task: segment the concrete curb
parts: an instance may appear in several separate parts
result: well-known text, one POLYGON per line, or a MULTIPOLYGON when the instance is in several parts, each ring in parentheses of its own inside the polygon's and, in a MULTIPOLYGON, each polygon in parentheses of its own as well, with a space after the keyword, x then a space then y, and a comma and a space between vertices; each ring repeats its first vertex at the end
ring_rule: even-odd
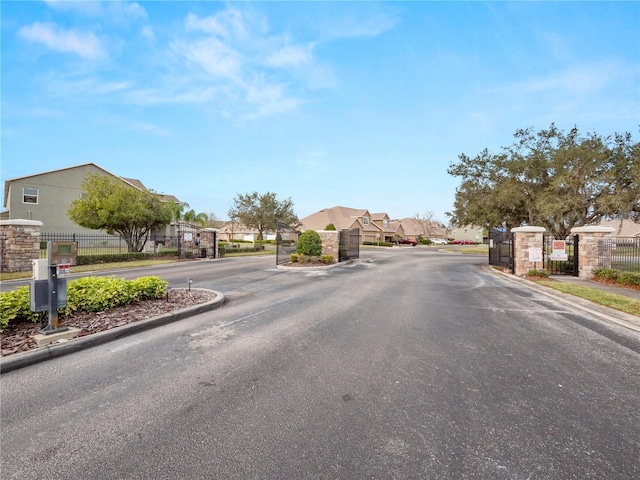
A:
POLYGON ((604 306, 596 304, 592 302, 557 290, 537 284, 529 280, 507 273, 500 271, 489 266, 481 266, 483 270, 502 277, 515 283, 519 284, 560 301, 568 305, 595 316, 601 319, 627 328, 636 332, 640 332, 640 317, 639 317, 604 306))
POLYGON ((89 348, 107 343, 120 338, 161 326, 192 316, 219 308, 225 303, 226 299, 222 293, 215 291, 211 291, 216 293, 216 298, 208 302, 185 308, 151 318, 83 337, 73 339, 61 344, 55 344, 41 347, 31 351, 12 355, 0 359, 0 374, 38 363, 50 359, 59 357, 89 348))
POLYGON ((311 271, 316 271, 329 270, 340 266, 349 262, 337 262, 332 264, 320 266, 313 266, 307 267, 303 266, 293 267, 289 267, 285 265, 278 265, 275 267, 279 270, 292 271, 306 272, 311 271))

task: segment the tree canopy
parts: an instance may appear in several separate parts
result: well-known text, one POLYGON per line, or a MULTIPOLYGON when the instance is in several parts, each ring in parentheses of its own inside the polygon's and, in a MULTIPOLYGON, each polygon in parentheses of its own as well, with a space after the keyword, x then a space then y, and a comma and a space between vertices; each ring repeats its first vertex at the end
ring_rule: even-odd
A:
POLYGON ((142 251, 149 232, 155 228, 165 225, 170 222, 172 217, 171 208, 161 200, 160 196, 152 192, 140 190, 114 177, 90 174, 85 177, 82 186, 83 196, 72 201, 67 211, 68 216, 72 221, 85 228, 103 230, 110 234, 117 233, 124 239, 130 252, 137 252, 142 251))
POLYGON ((514 143, 494 154, 485 148, 473 158, 460 153, 458 161, 449 165, 448 173, 462 180, 456 191, 452 221, 458 225, 473 224, 490 228, 504 225, 510 228, 525 225, 541 225, 558 237, 566 237, 572 228, 596 223, 603 218, 621 218, 640 219, 640 144, 633 141, 630 133, 603 136, 593 133, 582 136, 576 127, 566 133, 552 124, 550 128, 535 133, 531 128, 516 130, 514 143))
POLYGON ((259 233, 259 240, 263 239, 263 231, 268 230, 276 231, 277 227, 277 222, 282 222, 288 225, 297 224, 299 221, 293 210, 293 201, 289 198, 282 201, 278 201, 276 194, 271 192, 260 194, 257 191, 250 194, 238 194, 234 200, 234 205, 228 212, 229 218, 233 221, 238 221, 248 227, 257 229, 259 233))

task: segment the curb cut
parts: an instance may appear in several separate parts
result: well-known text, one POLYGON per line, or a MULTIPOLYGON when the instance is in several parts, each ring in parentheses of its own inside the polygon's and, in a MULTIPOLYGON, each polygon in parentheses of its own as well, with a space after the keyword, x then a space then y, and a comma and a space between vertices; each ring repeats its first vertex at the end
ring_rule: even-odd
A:
POLYGON ((488 272, 524 286, 547 296, 552 297, 566 304, 595 316, 603 320, 619 325, 636 332, 640 332, 640 318, 630 314, 616 310, 612 308, 596 304, 592 302, 551 288, 536 284, 528 280, 523 279, 514 275, 505 273, 487 266, 480 267, 488 272))
POLYGON ((110 342, 114 340, 175 322, 182 319, 219 308, 227 301, 221 292, 210 290, 216 294, 216 298, 208 302, 167 313, 158 316, 94 334, 77 338, 61 344, 55 344, 22 353, 12 355, 7 358, 0 359, 0 374, 79 351, 110 342))

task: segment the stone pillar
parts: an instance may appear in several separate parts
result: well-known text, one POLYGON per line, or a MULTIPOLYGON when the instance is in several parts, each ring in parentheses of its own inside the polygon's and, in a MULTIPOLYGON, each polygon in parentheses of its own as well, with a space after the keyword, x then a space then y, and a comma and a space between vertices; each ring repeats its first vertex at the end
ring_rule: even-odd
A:
POLYGON ((317 231, 322 241, 322 255, 328 255, 333 256, 334 262, 338 262, 339 258, 339 241, 340 231, 333 231, 321 230, 317 231))
POLYGON ((40 249, 40 231, 43 223, 39 221, 18 219, 11 220, 0 220, 0 229, 1 269, 2 273, 29 271, 34 267, 31 261, 39 259, 40 249))
POLYGON ((542 250, 544 246, 543 234, 546 230, 544 227, 530 226, 524 227, 517 227, 510 230, 513 234, 514 270, 514 274, 520 276, 526 275, 529 270, 536 269, 540 270, 544 268, 543 257, 536 261, 532 261, 536 258, 530 258, 530 253, 534 252, 538 252, 542 255, 542 250))
POLYGON ((213 228, 204 228, 200 234, 200 243, 199 247, 206 249, 207 255, 210 258, 216 258, 218 255, 218 244, 219 238, 218 230, 213 228))
POLYGON ((605 226, 586 226, 584 227, 576 227, 571 229, 571 233, 578 236, 579 272, 579 278, 591 279, 593 275, 592 270, 598 267, 600 248, 600 239, 615 232, 615 227, 605 226))

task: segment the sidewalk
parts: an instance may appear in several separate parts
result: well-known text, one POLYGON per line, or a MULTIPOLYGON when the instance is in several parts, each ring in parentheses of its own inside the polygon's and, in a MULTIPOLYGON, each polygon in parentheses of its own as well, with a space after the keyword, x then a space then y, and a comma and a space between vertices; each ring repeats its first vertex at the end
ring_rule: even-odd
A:
MULTIPOLYGON (((618 324, 636 332, 640 332, 640 316, 627 313, 608 307, 594 303, 588 300, 541 285, 521 277, 489 267, 488 270, 498 274, 505 278, 520 284, 563 302, 603 320, 618 324)), ((550 277, 553 281, 572 283, 595 289, 617 294, 630 298, 640 300, 640 291, 632 289, 610 285, 591 280, 583 279, 577 277, 560 275, 554 275, 550 277)))
POLYGON ((567 275, 552 275, 550 278, 556 281, 578 284, 583 286, 600 290, 640 300, 640 290, 638 290, 611 285, 595 281, 567 275))

